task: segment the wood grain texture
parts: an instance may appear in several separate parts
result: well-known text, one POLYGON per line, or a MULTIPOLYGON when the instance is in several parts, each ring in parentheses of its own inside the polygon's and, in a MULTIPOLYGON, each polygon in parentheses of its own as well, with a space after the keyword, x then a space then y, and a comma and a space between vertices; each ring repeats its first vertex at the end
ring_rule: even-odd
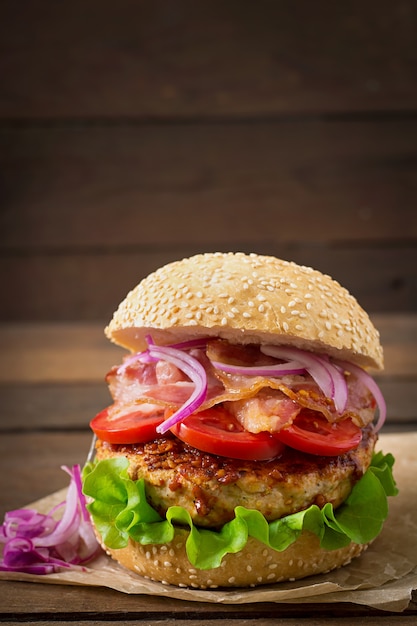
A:
POLYGON ((242 625, 251 624, 275 624, 279 626, 295 626, 300 623, 310 626, 318 626, 324 623, 347 625, 354 621, 355 626, 376 626, 384 623, 394 626, 400 624, 407 626, 413 624, 411 615, 398 615, 351 605, 346 603, 338 605, 309 604, 302 607, 292 604, 281 604, 266 602, 236 606, 224 604, 220 607, 209 603, 177 600, 161 597, 122 594, 110 589, 80 587, 75 590, 61 585, 58 592, 49 586, 36 583, 1 582, 4 596, 8 598, 7 605, 0 610, 0 618, 4 620, 11 615, 22 617, 42 625, 51 623, 64 624, 74 623, 74 615, 78 615, 77 623, 83 626, 103 624, 99 617, 106 615, 106 623, 111 625, 144 622, 148 625, 170 623, 189 625, 206 623, 210 626, 221 624, 232 625, 239 621, 242 625), (22 605, 21 593, 26 597, 26 604, 22 605), (61 606, 57 606, 57 596, 61 596, 61 606))
POLYGON ((394 3, 384 0, 376 4, 371 0, 340 6, 336 3, 304 1, 297 3, 263 0, 259 3, 206 1, 195 3, 184 0, 175 3, 165 0, 149 3, 124 0, 117 3, 95 0, 85 3, 80 0, 58 5, 52 0, 15 2, 8 0, 2 3, 1 36, 3 53, 1 67, 2 81, 7 91, 0 105, 0 116, 4 118, 159 117, 291 114, 356 111, 415 110, 417 103, 415 64, 416 6, 411 0, 394 3))
POLYGON ((309 121, 205 124, 86 126, 44 128, 0 129, 1 146, 0 159, 4 200, 0 216, 0 246, 3 253, 57 252, 119 250, 151 250, 248 246, 264 247, 295 243, 368 245, 399 244, 417 239, 417 214, 414 209, 417 180, 417 120, 345 121, 327 122, 318 119, 309 121))
POLYGON ((324 122, 316 120, 285 123, 158 125, 104 127, 41 128, 2 130, 4 148, 0 155, 4 200, 0 217, 0 281, 2 293, 18 293, 20 298, 6 297, 0 301, 1 320, 106 319, 131 287, 149 272, 170 261, 202 251, 239 250, 272 254, 314 267, 332 275, 354 293, 367 310, 417 310, 416 271, 417 212, 413 209, 417 177, 415 142, 417 122, 411 120, 378 122, 324 122))
MULTIPOLYGON (((74 321, 81 320, 93 322, 99 320, 104 327, 118 305, 135 285, 150 272, 171 261, 203 251, 183 246, 174 250, 158 252, 132 252, 85 254, 32 255, 28 257, 3 258, 0 268, 1 293, 19 295, 0 299, 0 320, 5 321, 74 321)), ((348 289, 368 312, 404 312, 417 310, 416 270, 416 249, 411 245, 384 249, 374 248, 359 248, 299 246, 277 246, 273 248, 258 245, 255 251, 270 254, 313 267, 331 275, 348 289)), ((238 246, 237 250, 252 252, 254 247, 238 246)), ((219 247, 215 251, 228 251, 236 246, 219 247)))
POLYGON ((63 465, 71 466, 78 463, 83 465, 86 460, 91 441, 91 434, 87 431, 82 433, 60 432, 56 433, 34 432, 14 434, 3 434, 0 440, 0 492, 2 496, 0 506, 0 520, 6 511, 25 506, 68 485, 68 474, 58 469, 63 465))

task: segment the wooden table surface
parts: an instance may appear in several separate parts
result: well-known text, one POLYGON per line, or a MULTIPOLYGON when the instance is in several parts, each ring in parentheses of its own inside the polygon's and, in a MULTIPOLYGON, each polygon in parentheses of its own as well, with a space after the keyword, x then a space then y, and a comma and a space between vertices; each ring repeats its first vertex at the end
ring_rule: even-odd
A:
MULTIPOLYGON (((109 395, 103 379, 109 367, 119 361, 123 352, 104 338, 102 325, 95 323, 4 323, 0 328, 0 384, 2 404, 0 419, 0 517, 8 510, 26 505, 67 485, 67 476, 58 469, 64 464, 84 463, 91 439, 87 421, 109 401, 109 395)), ((201 603, 142 595, 127 595, 109 589, 78 587, 27 582, 1 581, 0 620, 6 623, 27 622, 64 624, 68 622, 117 624, 139 621, 149 624, 175 623, 192 625, 200 622, 232 624, 239 620, 246 624, 302 624, 312 626, 318 624, 384 624, 389 625, 417 623, 417 603, 412 601, 406 610, 400 613, 393 613, 355 604, 310 604, 306 605, 267 603, 236 605, 201 603)), ((384 432, 417 431, 417 314, 374 314, 373 319, 380 330, 385 351, 386 369, 377 379, 387 400, 389 415, 384 432)))

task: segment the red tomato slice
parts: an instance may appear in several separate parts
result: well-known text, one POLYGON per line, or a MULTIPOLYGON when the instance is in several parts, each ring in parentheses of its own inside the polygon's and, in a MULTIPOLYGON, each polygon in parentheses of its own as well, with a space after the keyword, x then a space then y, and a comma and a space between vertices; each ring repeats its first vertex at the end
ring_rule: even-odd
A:
POLYGON ((222 408, 218 407, 199 412, 188 417, 170 429, 182 441, 202 451, 217 455, 245 460, 270 460, 282 452, 285 446, 275 437, 265 432, 255 434, 245 431, 238 421, 232 415, 222 408))
POLYGON ((150 409, 148 404, 134 411, 116 417, 109 415, 109 407, 103 410, 91 420, 90 426, 98 438, 109 443, 143 443, 154 439, 159 436, 156 432, 156 428, 164 419, 164 410, 159 407, 150 409))
POLYGON ((334 456, 341 454, 353 449, 357 448, 362 438, 362 430, 349 418, 339 422, 331 424, 324 417, 314 412, 305 411, 299 414, 291 426, 283 429, 275 435, 281 442, 291 447, 304 452, 317 455, 334 456))

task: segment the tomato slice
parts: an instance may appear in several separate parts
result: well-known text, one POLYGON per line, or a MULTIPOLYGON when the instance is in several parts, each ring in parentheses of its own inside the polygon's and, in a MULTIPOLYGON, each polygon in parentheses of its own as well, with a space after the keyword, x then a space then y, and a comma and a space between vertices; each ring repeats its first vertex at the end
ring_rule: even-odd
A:
POLYGON ((96 415, 90 422, 90 427, 99 439, 111 443, 143 443, 154 439, 159 436, 156 431, 157 426, 164 420, 164 409, 146 404, 134 411, 118 416, 113 416, 110 411, 111 407, 108 407, 96 415))
POLYGON ((281 442, 291 447, 304 452, 317 455, 334 456, 341 454, 353 449, 357 448, 362 438, 362 430, 349 418, 336 423, 331 423, 318 413, 310 411, 304 411, 297 416, 291 426, 285 428, 275 435, 281 442))
POLYGON ((276 437, 265 432, 257 433, 252 433, 245 431, 237 419, 220 406, 199 412, 188 417, 171 428, 172 433, 186 443, 202 451, 221 456, 245 460, 269 460, 281 453, 285 447, 276 437))

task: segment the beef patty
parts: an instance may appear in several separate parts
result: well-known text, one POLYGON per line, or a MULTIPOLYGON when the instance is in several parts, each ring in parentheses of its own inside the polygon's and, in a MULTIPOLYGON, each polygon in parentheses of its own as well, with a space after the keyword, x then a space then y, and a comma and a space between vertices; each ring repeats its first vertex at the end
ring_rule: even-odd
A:
POLYGON ((182 442, 171 434, 144 444, 113 444, 97 441, 96 456, 98 460, 121 456, 128 457, 130 479, 144 478, 146 482, 146 492, 149 503, 163 516, 171 505, 182 506, 189 511, 195 524, 203 527, 218 528, 234 517, 234 508, 239 505, 260 511, 269 522, 316 504, 321 507, 329 501, 336 508, 346 499, 354 485, 369 467, 377 437, 369 427, 365 429, 362 441, 357 449, 338 456, 314 456, 288 448, 277 458, 266 461, 253 461, 232 459, 202 452, 182 442))

